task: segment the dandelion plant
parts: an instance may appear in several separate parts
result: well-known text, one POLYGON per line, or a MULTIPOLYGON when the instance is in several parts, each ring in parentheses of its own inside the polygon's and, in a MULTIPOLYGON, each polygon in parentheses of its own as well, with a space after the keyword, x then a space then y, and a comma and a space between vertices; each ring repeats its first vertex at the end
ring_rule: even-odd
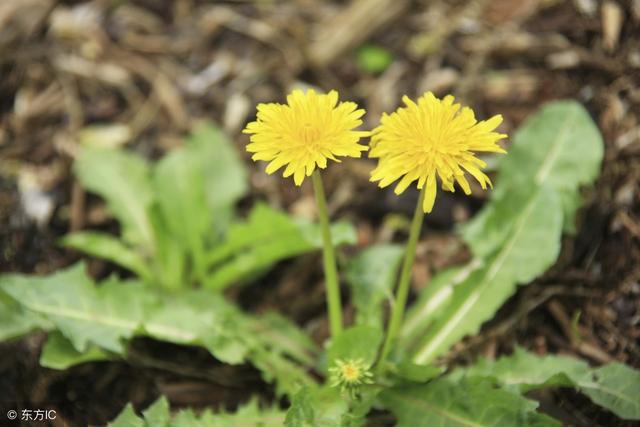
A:
POLYGON ((242 161, 221 155, 225 143, 231 155, 234 147, 217 132, 199 131, 196 138, 152 165, 128 153, 87 150, 74 161, 81 184, 103 198, 124 227, 120 241, 108 233, 83 232, 72 234, 63 243, 128 268, 134 277, 111 276, 98 283, 89 277, 82 263, 47 277, 0 275, 0 341, 42 330, 48 334, 39 363, 54 370, 97 361, 132 360, 132 342, 138 338, 205 348, 217 361, 230 365, 252 364, 271 385, 278 400, 255 399, 233 411, 174 412, 164 396, 139 416, 129 404, 108 427, 136 425, 235 425, 353 427, 385 423, 393 416, 399 427, 461 426, 559 426, 559 422, 537 409, 540 404, 525 393, 538 388, 571 387, 621 419, 640 420, 640 372, 617 361, 598 368, 572 357, 533 354, 519 349, 497 361, 481 360, 462 368, 438 359, 463 337, 475 333, 521 285, 528 283, 552 266, 560 250, 563 230, 569 229, 579 205, 579 188, 595 181, 603 155, 602 138, 586 109, 574 102, 556 102, 541 110, 515 133, 507 156, 500 164, 496 186, 485 206, 461 231, 474 257, 470 263, 437 272, 404 316, 415 253, 425 215, 433 210, 438 186, 451 193, 458 187, 469 196, 472 176, 483 190, 493 187, 478 153, 505 154, 499 143, 507 135, 495 131, 502 121, 500 114, 479 122, 470 108, 460 106, 451 95, 439 100, 430 92, 384 116, 374 131, 358 130, 365 112, 352 102, 339 102, 338 92, 292 91, 285 104, 258 104, 257 118, 243 130, 251 139, 246 148, 256 161, 268 161, 267 174, 280 170, 298 186, 311 176, 319 214, 319 225, 301 221, 258 202, 243 220, 232 209, 242 190, 225 197, 220 190, 234 184, 241 190, 248 185, 242 161), (366 151, 378 161, 370 176, 381 188, 395 183, 396 195, 415 184, 420 193, 406 245, 388 243, 369 246, 348 261, 344 279, 351 287, 354 323, 343 325, 334 244, 355 243, 354 228, 330 227, 320 170, 343 157, 359 157, 366 151), (300 327, 275 313, 246 313, 220 291, 255 277, 281 259, 322 247, 331 338, 320 348, 300 327), (102 176, 117 177, 122 184, 134 177, 141 196, 111 186, 102 176), (388 322, 383 308, 391 300, 388 322), (369 147, 359 141, 371 135, 369 147))
POLYGON ((258 105, 257 120, 248 124, 243 133, 251 134, 251 143, 247 145, 247 151, 254 153, 252 157, 254 161, 269 161, 265 172, 271 174, 285 166, 283 177, 293 176, 296 185, 300 186, 306 176, 312 176, 313 184, 321 227, 324 247, 324 266, 331 334, 335 336, 342 331, 342 309, 334 249, 331 239, 325 193, 320 175, 316 168, 323 169, 327 167, 327 160, 340 161, 337 157, 360 157, 362 152, 368 150, 366 146, 358 144, 361 137, 368 136, 367 132, 353 130, 362 124, 361 117, 366 113, 353 102, 338 102, 338 93, 332 90, 327 94, 318 94, 313 90, 306 91, 294 90, 287 98, 287 105, 272 103, 258 105))
POLYGON ((450 95, 441 100, 435 97, 431 92, 426 92, 416 103, 406 96, 402 98, 406 106, 389 115, 383 114, 380 124, 373 132, 369 156, 380 160, 371 174, 371 181, 378 182, 379 187, 385 187, 400 179, 394 190, 396 194, 401 194, 416 180, 420 194, 412 222, 403 264, 385 340, 378 366, 383 365, 400 328, 409 291, 411 272, 424 215, 432 211, 436 196, 437 178, 441 183, 443 190, 453 192, 455 181, 468 196, 472 191, 464 173, 470 173, 484 189, 492 185, 490 179, 479 169, 486 167, 486 163, 475 156, 475 152, 487 152, 506 153, 496 142, 507 136, 493 131, 503 120, 499 114, 486 121, 477 122, 473 110, 454 103, 454 97, 450 95))

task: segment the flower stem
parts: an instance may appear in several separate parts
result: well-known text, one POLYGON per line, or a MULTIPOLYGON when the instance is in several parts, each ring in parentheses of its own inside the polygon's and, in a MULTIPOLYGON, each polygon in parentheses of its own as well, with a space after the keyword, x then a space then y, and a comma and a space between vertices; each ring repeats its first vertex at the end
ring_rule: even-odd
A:
POLYGON ((384 364, 398 333, 403 319, 405 307, 410 288, 411 273, 415 257, 416 249, 421 230, 424 217, 423 202, 425 195, 426 184, 421 191, 411 224, 409 239, 407 245, 398 286, 396 292, 386 336, 378 363, 377 369, 380 373, 384 368, 384 364))
POLYGON ((325 194, 320 173, 317 169, 312 175, 312 179, 322 234, 323 244, 323 262, 326 286, 327 303, 329 315, 331 336, 335 337, 342 332, 342 309, 334 249, 331 238, 329 219, 325 194))

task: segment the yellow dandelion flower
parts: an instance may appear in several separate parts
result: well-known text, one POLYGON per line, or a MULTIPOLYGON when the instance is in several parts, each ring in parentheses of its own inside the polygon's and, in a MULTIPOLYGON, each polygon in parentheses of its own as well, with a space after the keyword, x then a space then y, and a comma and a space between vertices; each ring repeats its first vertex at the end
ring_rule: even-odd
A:
POLYGON ((454 97, 450 95, 441 100, 435 97, 431 92, 427 92, 415 102, 405 96, 403 100, 406 105, 390 115, 384 114, 378 127, 373 130, 370 157, 379 159, 378 165, 372 172, 371 181, 378 181, 380 187, 385 187, 400 179, 395 189, 395 194, 400 194, 413 182, 417 180, 417 188, 421 189, 426 185, 422 211, 429 213, 433 207, 436 195, 436 182, 438 177, 444 190, 454 192, 454 181, 460 186, 467 195, 471 193, 470 185, 464 175, 468 173, 476 179, 485 190, 487 186, 492 186, 490 179, 480 170, 486 166, 485 162, 475 156, 475 152, 506 153, 496 142, 508 136, 493 131, 502 121, 502 117, 497 115, 485 121, 477 121, 473 111, 467 107, 460 108, 460 104, 454 103, 454 97))
POLYGON ((283 177, 293 176, 296 185, 301 185, 305 176, 311 176, 316 167, 323 169, 327 167, 327 158, 339 162, 338 156, 360 157, 362 152, 369 148, 358 144, 360 138, 370 133, 352 130, 363 124, 361 118, 365 112, 352 102, 338 102, 338 93, 332 90, 327 94, 318 94, 313 90, 309 90, 305 93, 300 90, 294 90, 287 98, 287 105, 272 103, 258 105, 257 120, 248 124, 243 132, 252 135, 246 151, 254 153, 251 159, 269 161, 266 171, 269 175, 286 165, 283 177))

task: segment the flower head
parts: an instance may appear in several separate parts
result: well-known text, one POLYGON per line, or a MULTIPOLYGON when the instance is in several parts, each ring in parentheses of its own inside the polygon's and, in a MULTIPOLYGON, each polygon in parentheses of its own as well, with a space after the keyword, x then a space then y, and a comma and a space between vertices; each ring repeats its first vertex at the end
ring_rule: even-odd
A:
POLYGON ((373 374, 370 372, 369 367, 362 359, 347 359, 349 360, 336 359, 334 366, 329 369, 331 384, 332 387, 340 386, 342 392, 347 393, 353 397, 357 395, 359 391, 359 387, 364 384, 373 384, 372 380, 373 374))
POLYGON ((285 165, 284 178, 293 175, 295 185, 301 185, 305 176, 310 176, 317 167, 326 168, 328 159, 338 161, 337 156, 360 157, 362 151, 366 151, 368 147, 358 144, 359 139, 370 133, 352 130, 362 124, 361 118, 365 112, 352 102, 338 102, 338 93, 332 90, 327 94, 318 94, 313 90, 309 90, 305 93, 295 89, 287 98, 287 105, 272 103, 258 105, 257 120, 248 124, 243 132, 251 135, 251 143, 247 145, 247 151, 254 153, 251 159, 269 161, 266 171, 269 175, 285 165))
POLYGON ((475 178, 484 189, 492 185, 490 179, 480 170, 486 166, 485 162, 475 156, 475 152, 506 153, 496 142, 507 136, 493 131, 502 121, 502 117, 497 115, 485 121, 476 121, 473 111, 467 107, 460 108, 460 104, 455 104, 453 96, 447 96, 441 100, 435 97, 430 91, 418 99, 417 104, 405 96, 403 100, 406 105, 390 115, 384 114, 378 127, 373 130, 370 157, 379 158, 379 163, 372 172, 371 181, 378 181, 380 187, 385 187, 400 179, 395 189, 395 194, 400 194, 415 180, 419 190, 426 186, 423 207, 424 212, 431 212, 436 198, 436 177, 440 180, 443 190, 454 192, 454 181, 460 186, 467 195, 471 193, 470 185, 465 176, 466 172, 475 178))

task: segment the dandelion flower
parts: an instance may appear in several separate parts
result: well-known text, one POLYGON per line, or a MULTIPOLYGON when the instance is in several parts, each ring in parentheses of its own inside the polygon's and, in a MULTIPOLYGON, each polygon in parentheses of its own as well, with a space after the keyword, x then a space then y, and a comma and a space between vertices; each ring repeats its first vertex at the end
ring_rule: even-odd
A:
POLYGON ((361 118, 365 112, 352 102, 338 102, 338 93, 332 90, 327 94, 318 94, 313 90, 309 90, 305 93, 300 90, 294 90, 287 98, 287 105, 272 103, 258 105, 257 120, 248 124, 243 132, 251 135, 251 143, 247 145, 247 151, 254 153, 251 159, 269 161, 266 171, 269 175, 286 165, 282 176, 287 177, 292 175, 296 185, 301 185, 305 176, 311 176, 316 167, 323 169, 327 167, 327 159, 339 162, 339 156, 360 157, 362 152, 368 150, 366 146, 358 144, 360 138, 369 134, 366 132, 353 130, 362 124, 361 118))
POLYGON ((343 393, 347 393, 353 397, 358 394, 360 386, 373 383, 372 379, 374 375, 370 372, 368 364, 367 366, 362 359, 347 359, 349 360, 336 359, 334 366, 329 369, 331 385, 333 387, 340 387, 343 393))
POLYGON ((454 192, 455 181, 468 196, 471 192, 470 186, 465 176, 467 172, 478 181, 483 189, 492 186, 490 179, 480 169, 486 167, 486 163, 475 156, 475 152, 487 152, 506 153, 496 142, 507 136, 493 131, 502 121, 502 117, 497 115, 485 121, 477 121, 473 111, 467 107, 461 108, 450 95, 441 100, 435 97, 430 91, 414 102, 406 96, 402 98, 406 105, 390 115, 384 114, 378 127, 373 130, 370 157, 379 159, 378 165, 372 172, 371 181, 378 182, 380 187, 385 187, 400 179, 395 188, 395 193, 400 194, 417 179, 417 188, 422 190, 426 186, 422 209, 427 213, 431 212, 435 201, 437 178, 440 180, 443 190, 454 192))

